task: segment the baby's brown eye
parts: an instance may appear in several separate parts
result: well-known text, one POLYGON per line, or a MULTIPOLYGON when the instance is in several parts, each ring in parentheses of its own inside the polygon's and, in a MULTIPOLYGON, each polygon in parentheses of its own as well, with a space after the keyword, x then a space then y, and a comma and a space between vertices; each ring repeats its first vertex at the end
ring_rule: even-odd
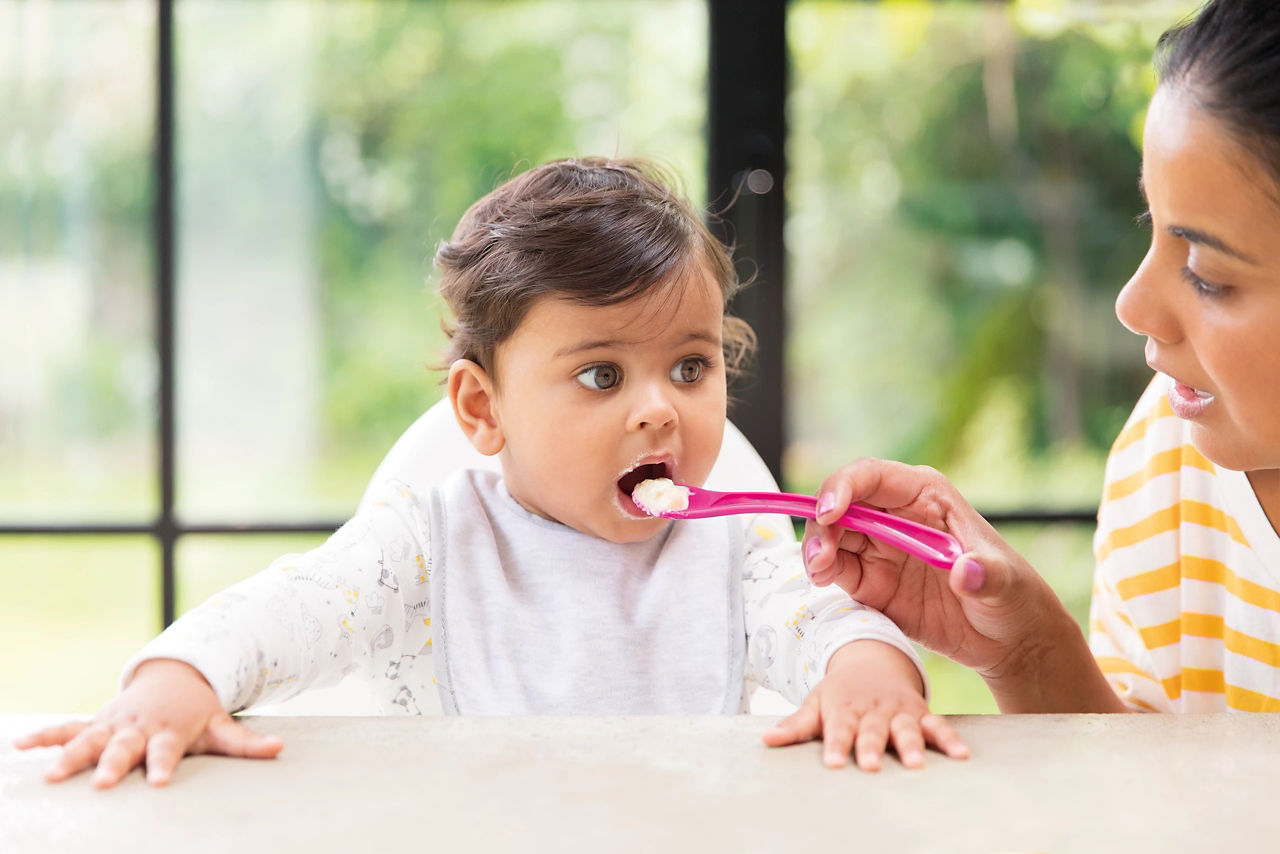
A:
POLYGON ((621 378, 621 373, 617 366, 606 364, 602 365, 594 365, 584 369, 576 375, 577 380, 586 387, 597 390, 607 390, 617 385, 621 378))
POLYGON ((703 364, 702 360, 694 358, 690 358, 682 360, 674 366, 671 372, 670 377, 673 381, 683 383, 692 383, 697 381, 701 376, 703 369, 703 364))

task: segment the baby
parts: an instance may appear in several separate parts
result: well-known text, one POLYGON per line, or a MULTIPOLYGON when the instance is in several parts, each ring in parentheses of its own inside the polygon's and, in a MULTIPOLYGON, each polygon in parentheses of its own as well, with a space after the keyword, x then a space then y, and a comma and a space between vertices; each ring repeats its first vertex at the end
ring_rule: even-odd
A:
POLYGON ((67 745, 46 778, 58 781, 96 763, 95 784, 107 787, 144 761, 150 782, 164 784, 185 752, 210 751, 273 757, 282 744, 244 729, 229 713, 359 673, 389 711, 416 713, 424 693, 435 693, 447 714, 711 714, 744 712, 757 684, 776 690, 802 708, 764 736, 771 745, 824 736, 826 763, 841 766, 854 748, 859 766, 874 770, 891 743, 907 766, 922 766, 926 740, 954 757, 967 752, 943 718, 927 714, 920 663, 896 625, 835 589, 810 585, 795 541, 763 517, 672 522, 648 515, 631 497, 637 483, 659 477, 700 486, 718 455, 726 420, 727 378, 751 348, 750 329, 724 311, 738 284, 728 252, 651 165, 625 160, 581 159, 549 163, 515 177, 472 206, 437 255, 442 294, 452 311, 447 389, 458 423, 476 449, 500 459, 501 473, 461 470, 440 486, 419 493, 390 482, 382 499, 308 554, 287 556, 183 616, 126 665, 122 692, 91 721, 55 728, 21 739, 18 746, 67 745))

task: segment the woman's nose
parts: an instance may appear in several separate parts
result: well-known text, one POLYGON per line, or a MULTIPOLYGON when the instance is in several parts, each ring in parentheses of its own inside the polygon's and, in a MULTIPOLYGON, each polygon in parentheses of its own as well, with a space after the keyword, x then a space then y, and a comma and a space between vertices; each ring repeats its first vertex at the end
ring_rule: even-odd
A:
POLYGON ((1164 344, 1175 343, 1181 336, 1180 327, 1176 319, 1175 306, 1171 301, 1181 293, 1178 265, 1161 258, 1154 243, 1137 269, 1116 297, 1115 312, 1120 322, 1131 331, 1164 344))

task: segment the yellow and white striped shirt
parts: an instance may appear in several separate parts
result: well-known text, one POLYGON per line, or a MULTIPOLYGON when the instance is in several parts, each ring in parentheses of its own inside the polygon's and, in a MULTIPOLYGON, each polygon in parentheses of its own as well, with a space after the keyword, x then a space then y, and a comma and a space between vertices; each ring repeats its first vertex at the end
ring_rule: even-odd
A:
POLYGON ((1116 441, 1109 456, 1094 548, 1097 559, 1090 622, 1090 646, 1101 668, 1123 701, 1132 708, 1153 711, 1280 711, 1280 541, 1243 473, 1221 468, 1201 455, 1190 442, 1188 424, 1173 414, 1167 398, 1168 378, 1157 374, 1116 441))

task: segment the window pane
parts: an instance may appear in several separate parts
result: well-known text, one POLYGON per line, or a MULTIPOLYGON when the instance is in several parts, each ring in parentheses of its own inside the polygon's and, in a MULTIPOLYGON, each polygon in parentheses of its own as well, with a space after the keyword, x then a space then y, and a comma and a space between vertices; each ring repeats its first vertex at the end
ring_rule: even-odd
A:
POLYGON ((194 535, 183 537, 179 542, 175 558, 178 568, 175 610, 180 615, 198 605, 211 596, 267 567, 276 558, 286 554, 304 552, 321 544, 328 538, 326 534, 272 535, 235 535, 198 536, 194 535))
MULTIPOLYGON (((1054 589, 1080 624, 1087 630, 1093 563, 1091 546, 1093 526, 1089 524, 1048 524, 1014 523, 999 526, 1000 533, 1037 568, 1054 589)), ((996 704, 981 678, 971 670, 934 653, 925 653, 923 657, 931 682, 931 710, 943 714, 972 714, 997 712, 996 704)))
POLYGON ((9 537, 0 537, 0 565, 6 593, 0 600, 0 647, 10 652, 0 658, 0 712, 42 712, 93 713, 116 693, 121 667, 137 649, 159 630, 159 550, 145 537, 9 537))
POLYGON ((154 13, 151 2, 26 3, 0 0, 0 517, 6 521, 102 520, 139 519, 154 514, 154 360, 151 311, 150 170, 154 104, 154 13))
POLYGON ((272 2, 245 4, 184 0, 177 5, 179 152, 179 509, 185 520, 348 516, 380 458, 412 419, 440 396, 439 374, 431 370, 443 343, 438 308, 430 292, 431 255, 467 206, 513 172, 554 156, 633 153, 665 159, 684 177, 694 198, 703 196, 706 26, 702 0, 607 2, 272 2))
POLYGON ((990 510, 1031 506, 1093 507, 1098 499, 1104 455, 1148 379, 1140 338, 1124 330, 1112 314, 1115 295, 1143 257, 1149 234, 1132 222, 1144 205, 1136 187, 1142 120, 1155 82, 1150 59, 1157 35, 1197 4, 1171 1, 1139 4, 919 3, 792 3, 789 22, 794 69, 791 114, 788 244, 790 264, 788 383, 791 441, 786 460, 788 481, 809 490, 828 472, 857 455, 885 456, 936 466, 952 477, 975 503, 990 510))

